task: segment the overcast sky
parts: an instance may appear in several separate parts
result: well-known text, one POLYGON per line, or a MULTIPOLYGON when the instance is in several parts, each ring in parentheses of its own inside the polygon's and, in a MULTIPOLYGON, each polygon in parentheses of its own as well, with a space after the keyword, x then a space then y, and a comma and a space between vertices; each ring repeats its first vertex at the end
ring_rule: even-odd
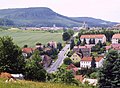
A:
POLYGON ((111 21, 120 22, 120 0, 0 0, 0 9, 13 8, 18 8, 35 7, 48 7, 52 9, 54 11, 60 14, 71 17, 91 17, 98 18, 111 21))

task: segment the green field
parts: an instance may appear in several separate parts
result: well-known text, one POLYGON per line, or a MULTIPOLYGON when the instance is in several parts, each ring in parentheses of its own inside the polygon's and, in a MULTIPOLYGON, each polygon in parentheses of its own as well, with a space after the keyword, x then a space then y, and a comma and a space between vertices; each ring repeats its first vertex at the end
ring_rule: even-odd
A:
POLYGON ((0 79, 0 88, 95 88, 97 87, 93 87, 86 85, 82 85, 82 84, 79 86, 72 86, 68 85, 61 83, 63 84, 59 83, 55 83, 43 82, 38 82, 28 81, 22 80, 24 81, 20 80, 17 80, 17 82, 11 82, 5 83, 5 80, 0 79))
POLYGON ((3 30, 5 31, 0 31, 0 36, 11 36, 13 39, 14 43, 15 43, 21 47, 25 45, 26 44, 30 47, 34 47, 37 42, 39 42, 43 44, 46 44, 50 41, 62 42, 63 44, 62 37, 62 33, 58 32, 60 33, 52 33, 45 31, 27 31, 13 30, 3 30))

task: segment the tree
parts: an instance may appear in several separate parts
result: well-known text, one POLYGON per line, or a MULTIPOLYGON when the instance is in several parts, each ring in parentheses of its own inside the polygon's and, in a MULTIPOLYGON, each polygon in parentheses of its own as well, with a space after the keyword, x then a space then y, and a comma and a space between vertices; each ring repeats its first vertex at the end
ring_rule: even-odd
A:
POLYGON ((64 64, 69 65, 73 62, 72 61, 70 58, 65 58, 64 60, 64 64))
POLYGON ((71 37, 72 35, 73 37, 74 31, 70 29, 67 31, 70 35, 71 37))
POLYGON ((79 39, 77 43, 77 47, 78 46, 81 44, 81 40, 79 39))
POLYGON ((108 54, 107 55, 103 64, 103 67, 100 69, 99 74, 99 79, 98 84, 99 82, 99 88, 119 88, 120 86, 120 58, 118 52, 114 50, 109 50, 108 54))
POLYGON ((27 48, 28 46, 29 45, 24 45, 23 48, 27 48))
POLYGON ((119 38, 118 43, 120 43, 120 39, 119 38))
POLYGON ((10 37, 6 36, 4 37, 0 37, 0 71, 3 71, 11 73, 23 73, 24 69, 25 62, 22 56, 22 52, 20 48, 16 45, 13 43, 13 39, 10 37))
POLYGON ((43 68, 41 63, 40 63, 42 60, 39 54, 39 50, 36 50, 32 56, 32 58, 31 58, 26 61, 25 72, 25 78, 30 80, 41 81, 46 81, 46 72, 43 68))
POLYGON ((91 68, 95 68, 96 66, 96 61, 94 57, 93 55, 91 63, 91 68))
POLYGON ((92 44, 92 40, 90 38, 89 43, 90 44, 92 44))
POLYGON ((75 44, 74 40, 75 39, 71 40, 70 46, 70 50, 74 48, 75 44))
POLYGON ((62 36, 63 37, 63 41, 65 41, 69 40, 71 36, 70 35, 68 32, 64 32, 62 36))
POLYGON ((61 43, 59 43, 61 42, 57 43, 57 48, 59 51, 63 48, 61 43))
POLYGON ((86 43, 87 45, 86 41, 85 37, 80 45, 83 46, 85 46, 86 43))
POLYGON ((103 45, 101 41, 99 40, 100 41, 96 44, 100 46, 101 49, 103 45))
POLYGON ((95 44, 95 39, 93 39, 92 42, 92 44, 95 44))
POLYGON ((63 68, 58 68, 58 70, 54 75, 53 81, 56 82, 60 82, 68 84, 72 84, 79 85, 79 83, 76 79, 75 81, 73 73, 71 70, 67 70, 63 68))

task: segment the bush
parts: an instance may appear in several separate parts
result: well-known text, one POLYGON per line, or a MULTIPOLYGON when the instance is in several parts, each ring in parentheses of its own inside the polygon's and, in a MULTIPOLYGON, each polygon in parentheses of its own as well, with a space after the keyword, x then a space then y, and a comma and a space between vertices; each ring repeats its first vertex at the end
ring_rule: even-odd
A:
POLYGON ((39 55, 39 51, 37 49, 37 52, 36 50, 32 56, 32 58, 31 58, 26 61, 25 72, 25 78, 30 80, 41 81, 46 81, 46 70, 44 70, 40 62, 41 62, 42 59, 41 59, 39 55))
POLYGON ((70 65, 72 62, 73 61, 69 58, 65 58, 64 61, 65 66, 66 65, 70 65))
POLYGON ((94 72, 90 74, 90 78, 96 79, 97 77, 98 79, 98 72, 94 72))

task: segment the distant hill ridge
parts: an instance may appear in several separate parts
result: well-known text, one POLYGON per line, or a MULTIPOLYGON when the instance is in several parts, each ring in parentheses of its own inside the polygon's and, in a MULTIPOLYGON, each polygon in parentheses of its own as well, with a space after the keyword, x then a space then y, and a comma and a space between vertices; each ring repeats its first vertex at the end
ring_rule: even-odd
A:
POLYGON ((61 15, 55 12, 49 8, 45 7, 33 7, 31 8, 22 8, 8 9, 4 9, 0 10, 0 18, 8 19, 13 21, 14 23, 14 25, 19 26, 33 26, 37 27, 48 26, 54 26, 52 25, 56 24, 56 26, 69 27, 82 26, 83 22, 86 22, 89 26, 94 27, 92 26, 105 27, 109 27, 114 25, 118 23, 114 22, 106 21, 99 19, 98 19, 87 17, 69 17, 61 15))

